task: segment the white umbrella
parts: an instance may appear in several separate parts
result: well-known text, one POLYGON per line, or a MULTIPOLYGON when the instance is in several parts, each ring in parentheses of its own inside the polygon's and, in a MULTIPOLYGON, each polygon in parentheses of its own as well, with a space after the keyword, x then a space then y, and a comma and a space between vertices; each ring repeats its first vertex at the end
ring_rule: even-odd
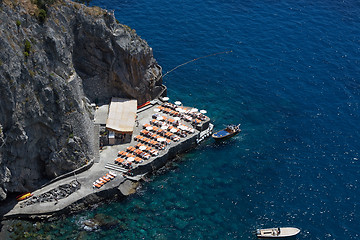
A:
POLYGON ((139 148, 141 151, 146 150, 147 147, 142 145, 142 146, 139 147, 139 148))
POLYGON ((164 101, 168 101, 169 99, 169 97, 163 97, 162 100, 164 101))
POLYGON ((181 113, 183 113, 187 111, 181 108, 179 111, 181 113))
POLYGON ((208 112, 205 110, 200 110, 200 113, 205 114, 208 112))
POLYGON ((127 159, 129 162, 132 162, 136 159, 134 157, 130 157, 127 159))
POLYGON ((146 130, 150 131, 154 128, 152 126, 148 126, 147 128, 146 126, 146 130))
POLYGON ((185 130, 187 128, 183 125, 180 125, 178 128, 182 130, 185 130))
POLYGON ((162 142, 166 141, 166 139, 164 138, 158 138, 157 141, 162 142))
POLYGON ((156 119, 160 121, 161 120, 163 120, 163 116, 158 116, 156 119))
POLYGON ((177 132, 177 129, 173 128, 170 130, 170 132, 175 133, 177 132))
POLYGON ((182 119, 179 117, 174 117, 175 122, 176 121, 180 121, 182 119))
POLYGON ((189 111, 192 112, 198 112, 198 109, 197 108, 193 108, 189 111))
POLYGON ((164 125, 161 127, 161 129, 166 130, 168 129, 168 126, 164 125))
POLYGON ((175 101, 175 104, 179 106, 182 104, 181 101, 175 101))
POLYGON ((159 108, 155 108, 154 111, 156 112, 160 112, 160 109, 159 108))
POLYGON ((174 109, 179 112, 183 109, 179 107, 178 107, 174 109))

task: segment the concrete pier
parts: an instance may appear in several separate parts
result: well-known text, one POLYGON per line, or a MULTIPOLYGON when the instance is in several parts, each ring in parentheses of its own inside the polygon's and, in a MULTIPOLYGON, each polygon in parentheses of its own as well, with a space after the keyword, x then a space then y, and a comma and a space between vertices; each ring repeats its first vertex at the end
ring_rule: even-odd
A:
MULTIPOLYGON (((145 175, 163 166, 178 154, 189 150, 197 145, 203 139, 210 135, 212 128, 209 117, 196 127, 195 131, 182 138, 177 142, 172 141, 170 145, 166 145, 165 149, 159 151, 159 155, 144 161, 136 166, 132 171, 132 175, 124 175, 125 169, 114 163, 119 151, 124 151, 130 146, 135 146, 138 142, 134 141, 134 137, 140 134, 144 124, 149 124, 153 114, 155 113, 154 109, 160 106, 161 102, 160 99, 152 102, 146 108, 138 110, 137 114, 138 126, 135 126, 131 142, 119 145, 107 146, 100 152, 99 157, 90 168, 86 169, 82 172, 62 178, 43 187, 32 193, 36 197, 53 192, 58 186, 69 183, 75 180, 82 186, 66 197, 51 201, 39 202, 31 203, 31 198, 18 203, 4 215, 4 218, 48 218, 59 214, 78 211, 84 209, 89 205, 103 201, 109 198, 120 197, 126 196, 135 192, 141 178, 145 175), (98 189, 93 187, 93 182, 106 174, 110 170, 114 172, 118 175, 113 179, 98 189)), ((191 126, 190 122, 181 121, 181 123, 187 126, 191 126)), ((166 113, 160 113, 167 116, 166 113)))

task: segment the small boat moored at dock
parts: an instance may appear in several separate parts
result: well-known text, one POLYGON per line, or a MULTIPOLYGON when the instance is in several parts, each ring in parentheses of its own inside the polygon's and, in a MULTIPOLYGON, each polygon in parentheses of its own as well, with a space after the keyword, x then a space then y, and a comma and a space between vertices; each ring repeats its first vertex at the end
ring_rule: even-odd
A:
POLYGON ((224 129, 219 131, 212 134, 212 137, 217 140, 223 139, 234 136, 240 132, 241 132, 240 125, 240 124, 238 125, 229 125, 224 129))
POLYGON ((292 227, 279 227, 277 228, 259 229, 257 229, 256 234, 258 238, 284 238, 291 237, 297 235, 300 231, 300 229, 292 227))

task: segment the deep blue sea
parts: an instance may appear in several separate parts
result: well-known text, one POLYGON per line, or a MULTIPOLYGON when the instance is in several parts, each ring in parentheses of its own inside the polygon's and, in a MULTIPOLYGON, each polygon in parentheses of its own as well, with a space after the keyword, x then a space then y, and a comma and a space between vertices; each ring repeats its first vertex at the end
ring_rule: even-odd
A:
POLYGON ((121 202, 115 202, 48 224, 46 234, 58 239, 75 239, 80 236, 86 239, 255 239, 254 229, 264 227, 293 226, 302 229, 297 239, 360 239, 360 47, 360 2, 356 0, 251 0, 93 0, 92 4, 114 11, 118 20, 134 29, 153 49, 155 57, 165 73, 180 64, 196 58, 219 52, 228 51, 233 52, 203 58, 183 66, 165 76, 164 81, 168 88, 168 95, 172 102, 179 100, 185 105, 206 109, 217 130, 229 123, 242 123, 242 133, 222 143, 209 139, 190 152, 181 156, 171 169, 151 177, 151 181, 144 184, 138 193, 121 202), (107 215, 121 223, 114 227, 91 232, 83 230, 83 222, 99 213, 107 215))

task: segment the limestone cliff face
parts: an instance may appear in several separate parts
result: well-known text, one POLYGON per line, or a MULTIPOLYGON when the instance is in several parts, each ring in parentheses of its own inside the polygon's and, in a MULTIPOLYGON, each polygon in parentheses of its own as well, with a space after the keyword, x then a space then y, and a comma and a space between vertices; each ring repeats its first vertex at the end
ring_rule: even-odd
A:
POLYGON ((90 8, 65 0, 60 0, 48 7, 46 19, 42 24, 36 16, 38 9, 29 0, 9 1, 0 2, 0 163, 0 200, 5 199, 8 192, 20 192, 31 191, 50 179, 84 165, 94 157, 94 143, 97 137, 94 133, 90 102, 110 101, 111 96, 131 98, 136 98, 140 104, 152 99, 162 91, 161 69, 153 57, 152 49, 129 28, 117 23, 113 14, 97 8, 90 8))

